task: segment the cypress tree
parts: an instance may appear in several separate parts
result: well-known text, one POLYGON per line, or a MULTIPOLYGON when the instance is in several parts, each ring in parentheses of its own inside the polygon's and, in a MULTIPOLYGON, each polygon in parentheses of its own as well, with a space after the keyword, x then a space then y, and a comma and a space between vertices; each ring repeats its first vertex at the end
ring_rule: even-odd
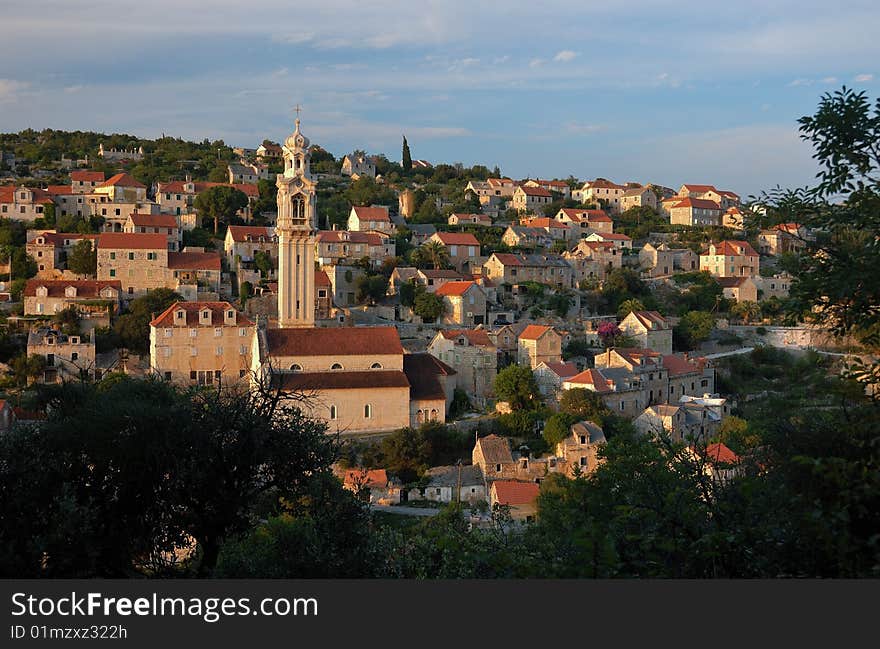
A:
POLYGON ((402 158, 402 166, 404 170, 408 171, 412 169, 412 160, 410 151, 408 143, 405 136, 403 137, 402 158))

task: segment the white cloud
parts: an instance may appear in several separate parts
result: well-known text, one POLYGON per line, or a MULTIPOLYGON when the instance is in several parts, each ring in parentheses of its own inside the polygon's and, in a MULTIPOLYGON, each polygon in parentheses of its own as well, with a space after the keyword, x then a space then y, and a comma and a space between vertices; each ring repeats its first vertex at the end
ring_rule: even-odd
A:
POLYGON ((857 82, 871 82, 874 78, 874 74, 859 74, 853 79, 857 82))
POLYGON ((533 58, 529 63, 529 67, 533 69, 543 66, 546 62, 544 59, 540 58, 533 58))
POLYGON ((0 78, 0 103, 4 103, 16 101, 21 95, 25 91, 30 87, 29 83, 11 79, 6 79, 0 78))
POLYGON ((575 122, 568 122, 565 126, 565 131, 571 134, 580 135, 586 135, 604 131, 608 129, 606 126, 597 124, 583 124, 575 122))
POLYGON ((577 53, 573 51, 569 50, 562 50, 554 56, 553 60, 557 62, 569 62, 577 57, 577 53))
POLYGON ((837 83, 838 80, 837 77, 831 76, 829 76, 822 79, 822 83, 831 84, 837 83))

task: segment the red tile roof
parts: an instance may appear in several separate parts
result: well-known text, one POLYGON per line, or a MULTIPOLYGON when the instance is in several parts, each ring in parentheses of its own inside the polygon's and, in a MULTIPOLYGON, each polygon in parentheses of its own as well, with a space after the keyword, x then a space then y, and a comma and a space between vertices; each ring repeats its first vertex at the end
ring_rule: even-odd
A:
POLYGON ((518 338, 521 340, 537 340, 553 328, 549 326, 537 325, 532 324, 527 326, 520 334, 518 338))
POLYGON ((168 268, 174 270, 204 270, 221 271, 221 257, 219 252, 168 252, 168 268))
POLYGON ((607 380, 598 369, 588 369, 566 380, 573 384, 588 385, 593 387, 594 391, 601 393, 607 393, 613 391, 607 380))
POLYGON ((49 185, 45 191, 49 194, 54 196, 61 195, 73 195, 74 193, 71 185, 49 185))
POLYGON ((437 232, 430 238, 435 238, 447 246, 451 245, 474 246, 479 248, 480 244, 474 235, 470 233, 437 232))
POLYGON ((446 394, 439 377, 444 376, 450 376, 457 373, 454 369, 428 353, 415 353, 403 355, 404 372, 410 384, 410 399, 415 400, 446 400, 446 394))
POLYGON ((754 250, 749 243, 745 241, 730 240, 726 240, 714 245, 715 255, 732 256, 737 256, 758 257, 759 255, 754 250))
POLYGON ((177 221, 174 215, 166 214, 131 213, 130 218, 135 226, 177 228, 177 221))
POLYGON ((578 374, 578 370, 576 364, 572 362, 550 361, 551 362, 543 362, 551 371, 559 377, 565 379, 576 376, 578 374))
POLYGON ((719 204, 713 201, 706 199, 701 199, 688 197, 682 199, 674 205, 673 204, 672 209, 679 208, 688 208, 686 207, 711 210, 720 210, 721 208, 719 204))
POLYGON ((376 233, 357 231, 343 231, 335 230, 333 231, 318 231, 316 238, 317 242, 336 243, 363 243, 372 246, 382 246, 384 242, 383 237, 376 233))
MULTIPOLYGON (((0 186, 0 203, 15 203, 15 193, 22 187, 13 185, 0 186)), ((32 188, 29 187, 25 188, 33 193, 33 202, 41 204, 47 204, 53 202, 49 193, 45 190, 38 188, 32 188)))
POLYGON ((604 233, 599 233, 599 235, 603 240, 612 241, 631 241, 632 239, 626 235, 621 233, 604 233))
POLYGON ((701 372, 707 362, 705 358, 700 357, 694 358, 689 358, 682 354, 663 355, 662 361, 663 367, 667 369, 669 377, 674 377, 688 374, 701 372))
POLYGON ((87 182, 102 182, 105 180, 105 176, 104 172, 94 171, 72 171, 69 175, 71 181, 80 182, 78 181, 87 182))
POLYGON ((562 208, 561 211, 573 221, 578 222, 585 220, 589 222, 612 222, 612 220, 602 209, 586 209, 562 208))
POLYGON ((570 229, 570 226, 565 223, 546 217, 534 218, 528 222, 529 227, 544 228, 570 229))
MULTIPOLYGON (((228 183, 212 182, 193 182, 194 193, 199 194, 214 187, 221 186, 226 186, 233 187, 244 193, 251 198, 259 198, 259 190, 257 185, 246 183, 236 183, 232 184, 228 183)), ((172 181, 167 183, 158 183, 158 193, 187 193, 185 190, 186 181, 172 181)))
POLYGON ((326 272, 322 270, 315 270, 315 287, 331 287, 332 284, 326 272))
POLYGON ((716 189, 713 185, 684 184, 683 187, 688 191, 698 193, 705 193, 711 191, 718 193, 716 189))
POLYGON ((485 329, 464 329, 462 330, 443 330, 439 333, 447 340, 454 340, 461 336, 465 337, 471 345, 478 346, 492 347, 494 346, 485 329))
POLYGON ((229 225, 227 232, 231 237, 234 242, 244 242, 258 240, 262 236, 267 241, 271 242, 274 235, 274 228, 262 226, 243 226, 229 225))
POLYGON ((626 186, 615 183, 606 179, 598 178, 596 180, 585 183, 591 188, 614 189, 626 189, 626 186))
POLYGON ((447 296, 451 297, 464 295, 470 288, 476 285, 474 281, 449 281, 436 289, 435 294, 439 296, 447 296))
POLYGON ((734 464, 738 463, 740 458, 730 449, 722 443, 714 443, 716 444, 711 444, 706 447, 706 455, 711 461, 726 464, 734 464))
POLYGON ((410 385, 404 372, 399 370, 375 370, 353 371, 338 370, 323 372, 282 372, 273 374, 272 379, 281 389, 306 392, 339 389, 364 389, 375 390, 385 388, 409 388, 410 385))
POLYGON ((101 298, 100 291, 106 287, 114 288, 121 294, 122 288, 120 280, 53 280, 31 279, 26 282, 23 295, 27 297, 36 297, 36 289, 42 286, 46 288, 48 297, 64 297, 66 289, 71 286, 76 287, 78 298, 101 298))
POLYGON ((425 278, 432 279, 466 280, 466 276, 452 269, 423 269, 419 271, 425 278))
POLYGON ((521 184, 520 188, 527 196, 548 197, 552 197, 552 193, 548 190, 542 187, 534 187, 522 185, 521 184))
POLYGON ((162 234, 142 233, 117 233, 101 233, 98 237, 98 241, 97 245, 98 249, 159 249, 166 250, 168 245, 167 236, 162 234))
POLYGON ((632 313, 639 322, 648 329, 658 329, 663 330, 671 328, 671 323, 657 311, 634 311, 632 313))
POLYGON ((136 180, 128 174, 123 172, 124 173, 119 173, 111 177, 99 185, 101 187, 117 186, 126 187, 130 187, 142 189, 146 189, 146 186, 136 180))
POLYGON ((199 314, 207 308, 211 313, 211 323, 203 326, 219 327, 224 325, 226 311, 234 310, 236 314, 235 326, 253 326, 253 322, 243 314, 239 312, 228 302, 176 302, 151 321, 150 325, 154 327, 171 327, 175 326, 188 327, 194 327, 199 326, 199 314), (185 312, 184 320, 178 320, 174 314, 181 310, 185 312))
POLYGON ((304 328, 290 329, 268 329, 266 333, 270 356, 352 356, 404 354, 397 329, 392 326, 373 327, 304 328))
POLYGON ((534 503, 538 496, 540 489, 539 485, 533 482, 522 482, 503 480, 497 480, 491 483, 495 491, 497 503, 503 505, 524 505, 534 503))
POLYGON ((512 253, 493 253, 496 259, 501 263, 506 266, 522 266, 523 264, 521 259, 516 255, 512 253))
POLYGON ((362 221, 372 221, 389 222, 390 220, 388 209, 383 207, 353 206, 353 210, 358 219, 362 221))
POLYGON ((346 487, 386 488, 388 484, 388 477, 385 469, 373 469, 369 470, 363 469, 348 469, 344 475, 343 482, 346 487))
POLYGON ((64 241, 78 241, 83 239, 87 239, 96 242, 99 236, 98 234, 65 233, 51 232, 47 231, 38 233, 29 243, 29 245, 37 245, 36 240, 41 237, 45 240, 45 245, 52 245, 56 247, 65 245, 64 241))

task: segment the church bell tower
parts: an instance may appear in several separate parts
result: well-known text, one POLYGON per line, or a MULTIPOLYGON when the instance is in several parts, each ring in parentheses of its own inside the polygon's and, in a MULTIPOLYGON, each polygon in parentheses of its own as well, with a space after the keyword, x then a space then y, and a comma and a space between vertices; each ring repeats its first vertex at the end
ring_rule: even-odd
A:
POLYGON ((310 165, 309 141, 300 131, 300 121, 297 117, 294 131, 283 143, 284 172, 276 177, 278 213, 276 227, 279 245, 278 290, 278 314, 280 328, 313 327, 315 318, 315 256, 316 182, 311 178, 310 165))

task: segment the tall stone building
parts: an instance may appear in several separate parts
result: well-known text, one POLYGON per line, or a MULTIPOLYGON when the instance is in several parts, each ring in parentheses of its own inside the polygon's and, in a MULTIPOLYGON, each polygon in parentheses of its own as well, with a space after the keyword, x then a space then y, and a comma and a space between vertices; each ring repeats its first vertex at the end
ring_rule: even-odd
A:
POLYGON ((300 121, 297 117, 294 132, 286 139, 282 147, 284 163, 284 172, 276 177, 278 214, 276 225, 279 249, 278 274, 279 316, 279 326, 283 328, 313 327, 315 296, 314 271, 316 207, 316 181, 312 179, 310 172, 309 140, 300 132, 300 121))

